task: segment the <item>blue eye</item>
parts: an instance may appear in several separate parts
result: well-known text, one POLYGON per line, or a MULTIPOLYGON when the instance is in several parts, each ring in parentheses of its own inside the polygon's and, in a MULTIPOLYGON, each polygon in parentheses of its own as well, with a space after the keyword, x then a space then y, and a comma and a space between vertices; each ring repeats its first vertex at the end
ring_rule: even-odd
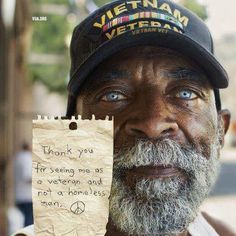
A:
POLYGON ((176 95, 176 97, 183 99, 189 100, 192 99, 196 98, 197 96, 193 91, 186 89, 179 91, 176 95))
POLYGON ((110 102, 116 102, 122 100, 124 100, 126 98, 123 94, 119 92, 113 91, 114 92, 109 92, 104 95, 101 100, 103 101, 110 102))

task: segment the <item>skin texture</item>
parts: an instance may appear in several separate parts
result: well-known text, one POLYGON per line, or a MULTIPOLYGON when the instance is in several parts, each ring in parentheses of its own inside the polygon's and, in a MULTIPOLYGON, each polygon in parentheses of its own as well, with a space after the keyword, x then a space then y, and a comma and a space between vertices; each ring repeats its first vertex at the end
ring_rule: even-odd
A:
MULTIPOLYGON (((200 152, 204 149, 203 155, 207 158, 210 156, 207 147, 217 135, 217 129, 223 126, 226 133, 228 128, 230 116, 228 110, 217 111, 216 109, 213 89, 204 73, 197 65, 187 58, 176 52, 167 49, 154 47, 138 47, 128 49, 112 57, 97 68, 90 76, 81 91, 77 99, 76 114, 80 114, 83 118, 90 119, 93 113, 99 119, 103 119, 107 115, 114 117, 114 142, 115 154, 119 149, 132 147, 137 140, 144 138, 152 140, 160 138, 169 138, 181 145, 191 144, 200 152)), ((117 229, 110 219, 107 229, 107 235, 119 236, 124 234, 117 229)), ((224 141, 224 133, 221 134, 220 141, 222 148, 224 141)), ((129 181, 132 176, 126 180, 127 186, 133 186, 129 181)), ((188 235, 187 230, 178 236, 184 236, 188 235)), ((154 175, 146 173, 149 179, 154 175)), ((231 234, 220 234, 226 236, 231 234)))

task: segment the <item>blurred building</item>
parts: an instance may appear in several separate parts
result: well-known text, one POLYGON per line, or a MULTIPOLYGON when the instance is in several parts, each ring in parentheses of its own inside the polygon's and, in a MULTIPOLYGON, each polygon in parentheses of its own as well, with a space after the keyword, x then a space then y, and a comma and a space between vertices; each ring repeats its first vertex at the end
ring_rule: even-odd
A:
MULTIPOLYGON (((14 204, 13 193, 14 186, 13 177, 13 158, 23 140, 31 143, 32 133, 32 120, 36 114, 49 115, 64 115, 66 104, 66 97, 55 93, 50 93, 46 87, 41 83, 37 82, 33 84, 27 77, 27 64, 30 58, 29 47, 32 34, 32 10, 31 6, 34 1, 26 0, 0 0, 0 83, 0 178, 0 236, 7 236, 7 220, 6 216, 8 207, 14 204)), ((236 65, 234 61, 236 57, 236 36, 231 35, 224 38, 217 42, 215 46, 217 55, 229 73, 230 77, 230 86, 227 90, 222 91, 223 107, 229 108, 232 113, 232 119, 236 122, 236 101, 235 97, 236 79, 236 65)), ((95 10, 96 6, 92 0, 68 0, 68 2, 73 2, 80 11, 75 14, 79 15, 78 22, 82 19, 91 11, 95 10)), ((59 14, 66 14, 67 9, 61 7, 55 8, 55 4, 47 4, 40 8, 48 13, 55 12, 59 14)), ((232 133, 236 126, 232 126, 231 132, 228 143, 231 143, 233 135, 232 133)), ((38 60, 37 54, 33 62, 38 60)))
POLYGON ((12 157, 13 157, 20 138, 17 134, 26 132, 24 127, 28 123, 24 121, 30 111, 31 103, 31 86, 25 78, 26 72, 24 64, 25 64, 28 41, 30 37, 30 0, 24 0, 18 1, 12 0, 0 0, 0 74, 1 78, 0 95, 0 128, 1 132, 0 139, 1 140, 0 145, 0 235, 7 235, 7 220, 6 218, 8 206, 13 204, 13 180, 12 157))
MULTIPOLYGON (((32 139, 32 121, 36 114, 51 115, 61 115, 65 114, 66 101, 66 97, 59 94, 50 93, 45 86, 39 83, 33 83, 29 80, 27 64, 29 60, 29 49, 32 36, 32 1, 28 0, 0 0, 0 83, 0 164, 0 236, 8 236, 7 216, 7 212, 10 206, 14 205, 13 159, 23 141, 31 143, 32 139)), ((79 5, 84 4, 83 1, 78 1, 79 5)), ((81 17, 88 13, 83 10, 84 14, 81 14, 81 17)))

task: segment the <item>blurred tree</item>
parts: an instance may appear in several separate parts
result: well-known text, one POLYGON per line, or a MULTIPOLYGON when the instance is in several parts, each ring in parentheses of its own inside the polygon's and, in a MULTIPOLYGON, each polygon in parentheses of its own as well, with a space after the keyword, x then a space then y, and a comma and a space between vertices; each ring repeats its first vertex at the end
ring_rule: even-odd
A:
MULTIPOLYGON (((179 0, 179 2, 187 8, 191 10, 197 14, 198 16, 204 20, 206 20, 208 16, 207 13, 206 6, 201 4, 196 0, 179 0)), ((94 3, 99 7, 107 3, 112 1, 106 0, 94 0, 94 3)))
POLYGON ((196 13, 201 19, 206 20, 208 18, 207 9, 205 5, 201 4, 196 0, 182 0, 180 1, 182 5, 196 13))
POLYGON ((48 4, 49 3, 54 4, 52 3, 57 4, 68 4, 69 1, 67 0, 49 0, 51 1, 47 0, 33 0, 34 3, 39 4, 44 4, 42 3, 48 4))
POLYGON ((99 7, 109 2, 112 2, 108 0, 94 0, 94 3, 99 7))
POLYGON ((32 81, 39 81, 45 85, 49 90, 66 94, 67 78, 69 67, 69 60, 67 40, 69 34, 71 34, 73 27, 68 18, 69 13, 70 15, 70 1, 66 0, 33 0, 33 16, 46 16, 48 20, 44 21, 32 21, 33 34, 32 38, 31 49, 31 55, 34 54, 34 60, 30 61, 29 70, 29 76, 32 81), (57 60, 49 62, 47 55, 49 56, 53 55, 54 58, 58 58, 61 60, 57 60), (42 59, 36 59, 39 58, 46 58, 42 60, 42 59), (61 11, 63 13, 56 13, 61 11))

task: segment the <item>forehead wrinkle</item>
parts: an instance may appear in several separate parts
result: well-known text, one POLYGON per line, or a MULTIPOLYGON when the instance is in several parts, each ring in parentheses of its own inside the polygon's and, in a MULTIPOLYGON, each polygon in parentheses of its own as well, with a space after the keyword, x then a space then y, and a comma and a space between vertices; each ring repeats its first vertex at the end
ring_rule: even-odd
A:
POLYGON ((139 80, 142 81, 145 79, 143 78, 149 78, 149 79, 153 77, 153 60, 148 59, 147 58, 144 62, 143 57, 140 61, 136 71, 136 74, 139 80))
POLYGON ((204 85, 205 85, 209 82, 208 81, 204 73, 203 73, 198 70, 197 70, 190 68, 179 67, 169 71, 165 71, 164 76, 168 78, 173 79, 179 80, 186 79, 192 80, 198 82, 199 82, 204 85))
POLYGON ((100 72, 96 73, 96 71, 91 75, 85 86, 85 90, 92 90, 103 84, 108 83, 106 82, 112 81, 118 79, 130 79, 130 74, 128 71, 124 70, 117 69, 113 69, 104 73, 103 70, 99 73, 100 72))
POLYGON ((128 71, 119 69, 113 69, 109 71, 104 73, 99 79, 99 81, 104 82, 106 82, 108 80, 113 80, 119 78, 119 79, 126 78, 130 78, 130 73, 128 71))

